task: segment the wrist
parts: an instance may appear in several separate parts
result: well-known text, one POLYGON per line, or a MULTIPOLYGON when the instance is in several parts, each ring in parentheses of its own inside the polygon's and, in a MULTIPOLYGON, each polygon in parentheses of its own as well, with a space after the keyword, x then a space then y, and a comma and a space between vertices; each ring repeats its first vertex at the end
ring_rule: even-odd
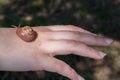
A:
POLYGON ((0 70, 14 70, 12 71, 22 69, 23 66, 28 64, 28 65, 32 63, 32 62, 29 57, 33 57, 32 56, 35 51, 36 48, 33 44, 35 43, 29 43, 25 42, 18 37, 16 33, 16 28, 0 28, 0 38, 1 36, 0 41, 0 70))
POLYGON ((14 54, 18 46, 17 42, 21 42, 20 41, 16 34, 16 29, 14 28, 0 28, 0 70, 2 70, 6 69, 6 68, 12 60, 13 57, 15 57, 14 54))
POLYGON ((0 52, 7 49, 4 49, 8 47, 6 46, 8 46, 12 43, 16 36, 15 33, 15 29, 13 28, 0 28, 0 45, 1 43, 0 48, 0 52), (11 41, 12 41, 12 42, 11 43, 11 41))

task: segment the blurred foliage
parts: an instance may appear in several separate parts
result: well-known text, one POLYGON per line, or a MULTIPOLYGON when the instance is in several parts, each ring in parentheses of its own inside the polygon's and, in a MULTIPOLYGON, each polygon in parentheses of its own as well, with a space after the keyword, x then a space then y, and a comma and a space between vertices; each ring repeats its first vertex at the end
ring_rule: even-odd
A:
POLYGON ((110 37, 119 38, 120 36, 120 30, 119 32, 120 24, 120 11, 119 13, 120 7, 120 1, 118 0, 78 0, 38 0, 0 0, 0 10, 1 8, 0 15, 0 26, 3 27, 9 27, 14 24, 15 25, 16 25, 20 24, 24 26, 25 25, 35 26, 42 25, 46 25, 65 24, 70 24, 74 25, 81 26, 84 28, 93 32, 103 34, 110 37))
MULTIPOLYGON (((17 25, 21 24, 22 26, 27 25, 32 26, 45 25, 43 26, 54 25, 65 25, 69 24, 79 26, 85 29, 100 35, 104 35, 115 39, 120 39, 120 30, 119 32, 120 26, 120 0, 0 0, 0 27, 11 27, 11 25, 17 25)), ((69 55, 69 56, 65 57, 67 56, 57 57, 63 60, 67 63, 71 65, 76 71, 85 77, 89 80, 93 80, 93 78, 92 74, 94 74, 94 69, 91 69, 92 64, 94 61, 90 59, 85 59, 87 58, 80 57, 73 55, 69 55), (83 70, 79 70, 75 65, 78 63, 76 62, 80 62, 83 65, 85 65, 84 68, 79 65, 77 65, 84 69, 83 70)), ((34 80, 40 79, 41 80, 36 73, 32 72, 17 73, 7 72, 0 73, 0 80, 25 80, 27 79, 31 80, 35 79, 34 80)), ((59 80, 69 80, 57 74, 47 72, 46 75, 46 77, 42 80, 56 80, 59 76, 59 80)), ((104 48, 102 49, 108 52, 109 52, 108 49, 104 48)), ((120 73, 119 71, 115 74, 120 73)), ((97 79, 95 80, 99 80, 101 79, 97 79)), ((112 80, 116 80, 118 79, 114 79, 112 80)))

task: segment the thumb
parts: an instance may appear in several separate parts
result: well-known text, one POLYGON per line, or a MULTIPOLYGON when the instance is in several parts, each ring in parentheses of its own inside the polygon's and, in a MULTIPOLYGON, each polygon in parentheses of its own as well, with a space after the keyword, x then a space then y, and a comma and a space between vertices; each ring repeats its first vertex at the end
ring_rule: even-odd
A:
POLYGON ((85 80, 74 71, 76 70, 74 70, 68 65, 64 62, 55 58, 51 57, 48 56, 44 62, 43 60, 44 64, 43 66, 44 70, 54 72, 56 72, 66 77, 67 77, 72 80, 85 80))

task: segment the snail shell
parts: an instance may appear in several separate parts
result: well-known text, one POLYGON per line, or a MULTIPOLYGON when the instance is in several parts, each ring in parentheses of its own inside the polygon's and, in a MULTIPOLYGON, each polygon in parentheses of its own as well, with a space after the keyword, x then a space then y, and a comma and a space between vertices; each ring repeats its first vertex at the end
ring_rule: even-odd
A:
POLYGON ((16 33, 20 38, 26 42, 30 42, 34 41, 37 37, 37 32, 33 30, 30 26, 26 26, 21 28, 19 27, 17 28, 16 33))

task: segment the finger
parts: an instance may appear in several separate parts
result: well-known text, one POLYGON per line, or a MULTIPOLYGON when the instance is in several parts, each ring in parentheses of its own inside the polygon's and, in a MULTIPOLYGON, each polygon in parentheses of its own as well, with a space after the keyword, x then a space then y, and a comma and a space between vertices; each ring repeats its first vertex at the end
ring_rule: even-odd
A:
POLYGON ((66 77, 67 77, 72 80, 84 80, 84 79, 77 74, 71 67, 62 61, 54 58, 52 57, 46 57, 46 61, 45 59, 42 63, 43 63, 42 67, 43 65, 44 70, 54 72, 56 72, 66 77), (78 79, 78 78, 79 78, 80 79, 78 79))
POLYGON ((52 31, 48 28, 43 26, 37 26, 35 27, 31 27, 37 32, 47 32, 52 31))
POLYGON ((112 43, 113 40, 107 38, 94 35, 83 33, 75 31, 57 31, 50 33, 50 36, 49 36, 51 39, 58 40, 62 39, 71 40, 79 41, 89 45, 103 46, 106 46, 112 43))
POLYGON ((77 31, 90 34, 95 35, 97 35, 86 30, 76 26, 70 25, 55 25, 53 26, 46 27, 48 28, 55 31, 77 31))
POLYGON ((67 40, 53 40, 55 41, 51 41, 44 43, 45 44, 41 45, 41 49, 45 51, 45 53, 49 53, 50 56, 61 55, 69 54, 73 53, 77 55, 82 56, 88 57, 96 59, 102 59, 105 55, 106 54, 102 52, 89 47, 82 43, 77 41, 67 40))

